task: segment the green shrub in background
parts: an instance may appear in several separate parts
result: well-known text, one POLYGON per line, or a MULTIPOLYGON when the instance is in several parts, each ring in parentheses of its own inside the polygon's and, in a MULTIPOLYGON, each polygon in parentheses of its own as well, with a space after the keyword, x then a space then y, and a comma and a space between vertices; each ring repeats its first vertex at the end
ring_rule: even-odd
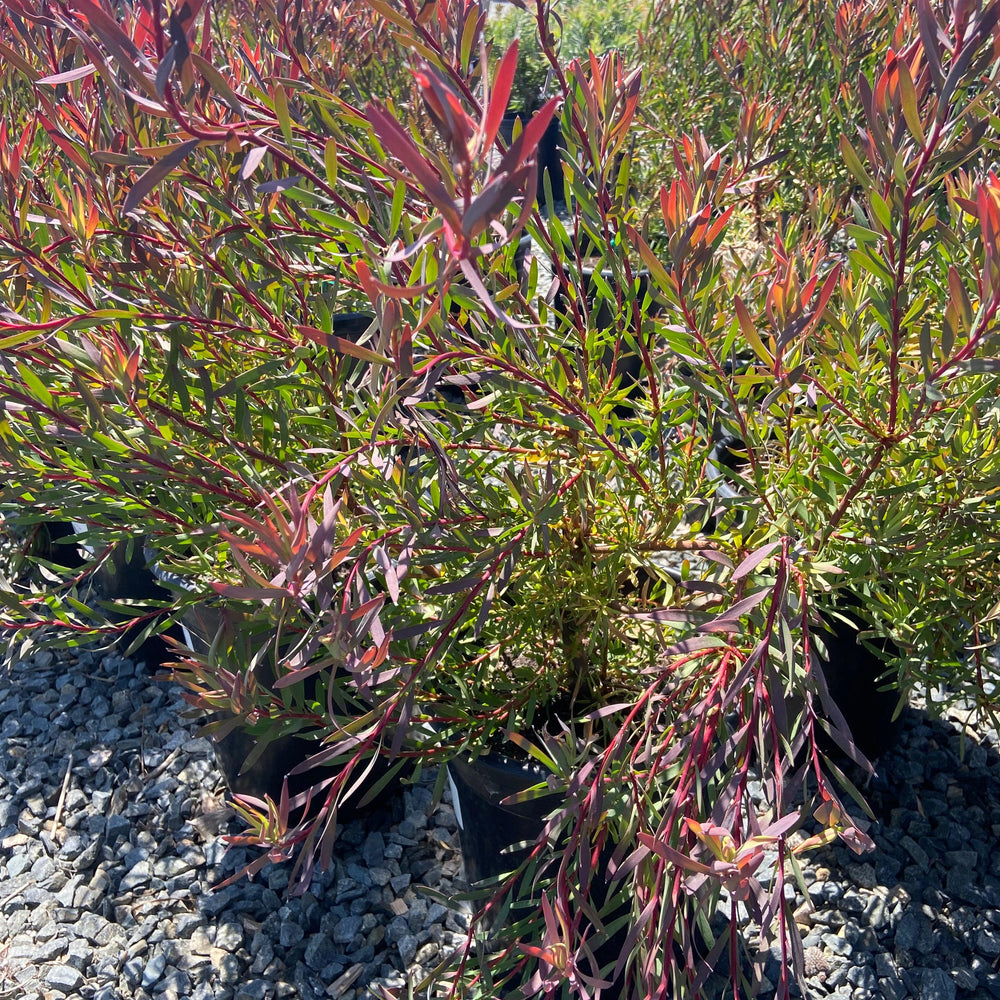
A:
MULTIPOLYGON (((191 582, 161 607, 125 608, 145 622, 203 604, 226 608, 246 626, 183 658, 176 672, 199 708, 224 711, 260 745, 292 732, 316 741, 315 797, 239 803, 261 861, 294 856, 297 892, 334 852, 338 808, 375 757, 429 763, 512 744, 545 762, 564 798, 522 874, 533 903, 510 910, 524 945, 485 955, 474 944, 439 976, 461 996, 495 996, 505 982, 585 996, 599 976, 616 976, 628 995, 687 994, 718 964, 740 984, 744 943, 713 923, 747 912, 801 964, 783 884, 797 871, 789 834, 811 815, 821 831, 795 851, 838 838, 863 851, 859 796, 827 753, 826 734, 864 765, 818 684, 819 611, 849 591, 874 635, 892 635, 903 651, 887 679, 904 693, 941 684, 989 709, 979 667, 997 599, 997 312, 1000 307, 1000 179, 967 163, 993 154, 998 4, 902 4, 891 25, 877 5, 841 4, 825 43, 811 46, 773 21, 727 20, 750 7, 703 5, 713 27, 701 40, 663 7, 648 34, 677 57, 636 68, 616 54, 565 62, 552 36, 541 42, 555 94, 506 151, 495 137, 516 76, 518 49, 491 45, 477 3, 188 4, 169 21, 160 6, 12 1, 0 19, 0 387, 4 517, 27 532, 49 519, 85 523, 89 565, 63 573, 51 558, 3 593, 10 655, 99 633, 87 572, 126 541, 191 582), (566 217, 538 214, 534 152, 549 117, 559 114, 566 143, 566 217), (784 146, 821 149, 833 196, 796 174, 814 217, 783 219, 784 146), (867 33, 829 99, 793 89, 821 76, 843 11, 867 33), (715 109, 725 25, 744 32, 743 74, 726 69, 727 102, 715 109), (740 439, 741 462, 724 497, 710 455, 722 434, 740 439), (622 926, 632 928, 619 959, 594 969, 593 946, 622 926), (688 108, 661 82, 668 71, 690 81, 688 108), (528 266, 519 274, 514 254, 523 233, 533 238, 528 266), (610 854, 612 878, 605 901, 594 865, 610 854), (657 182, 647 198, 630 183, 633 170, 657 182), (747 793, 752 775, 764 782, 763 809, 747 793), (256 682, 259 663, 280 678, 273 689, 256 682), (383 67, 410 66, 381 90, 383 67), (374 317, 361 333, 343 313, 374 317)), ((513 877, 483 906, 487 919, 515 896, 513 877)))
POLYGON ((600 55, 615 49, 633 58, 638 46, 639 34, 649 14, 647 5, 626 0, 614 0, 608 3, 597 0, 561 0, 554 4, 517 6, 511 3, 499 2, 490 4, 488 30, 498 50, 505 51, 515 39, 519 43, 517 72, 514 78, 510 102, 512 110, 531 113, 538 108, 546 96, 546 84, 551 76, 552 65, 547 57, 539 29, 539 16, 551 36, 550 47, 561 66, 573 59, 584 58, 590 50, 600 55))
POLYGON ((756 237, 761 239, 780 210, 786 224, 805 225, 829 239, 847 210, 853 183, 839 152, 838 136, 857 127, 859 106, 858 74, 875 75, 895 25, 889 6, 859 2, 786 4, 779 1, 657 3, 639 53, 650 82, 644 109, 653 124, 645 150, 654 186, 659 171, 667 166, 670 139, 695 125, 719 148, 735 143, 739 135, 749 147, 746 155, 769 163, 749 205, 756 237))

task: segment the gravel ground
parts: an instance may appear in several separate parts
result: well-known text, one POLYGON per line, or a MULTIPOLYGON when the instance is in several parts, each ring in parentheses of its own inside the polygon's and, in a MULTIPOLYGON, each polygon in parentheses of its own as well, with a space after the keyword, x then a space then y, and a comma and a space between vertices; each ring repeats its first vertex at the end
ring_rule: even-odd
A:
MULTIPOLYGON (((240 829, 223 802, 223 785, 208 741, 194 737, 195 722, 178 718, 184 707, 177 692, 121 657, 84 652, 72 661, 41 653, 0 682, 0 1000, 80 997, 104 1000, 257 1000, 367 997, 376 983, 400 988, 465 940, 465 918, 420 894, 419 884, 447 893, 462 884, 455 817, 447 801, 434 808, 429 784, 409 788, 395 814, 344 826, 334 868, 316 879, 309 894, 287 901, 288 866, 269 866, 252 882, 243 881, 218 891, 211 889, 250 858, 240 850, 226 853, 219 834, 240 829)), ((797 917, 806 935, 809 994, 857 1000, 1000 997, 1000 774, 996 734, 974 734, 958 714, 936 722, 911 709, 904 720, 900 749, 884 758, 867 794, 879 820, 869 829, 880 850, 861 859, 839 845, 806 856, 809 900, 797 899, 797 917)), ((773 984, 779 980, 778 956, 768 955, 764 973, 773 984)))
MULTIPOLYGON (((805 877, 809 899, 796 898, 796 920, 803 931, 809 995, 857 1000, 947 1000, 1000 997, 1000 765, 997 734, 968 727, 969 711, 953 710, 937 721, 911 707, 904 714, 899 746, 880 760, 878 774, 865 793, 877 820, 866 830, 878 847, 874 853, 858 857, 840 843, 806 855, 805 877)), ((776 984, 780 971, 780 954, 775 947, 766 962, 766 977, 776 984)))
POLYGON ((0 998, 15 1000, 74 997, 102 1000, 253 1000, 363 997, 376 983, 399 987, 465 940, 465 918, 418 893, 417 883, 448 893, 460 868, 454 812, 445 802, 432 811, 431 787, 420 784, 406 790, 396 815, 344 825, 333 870, 318 876, 304 897, 285 899, 290 865, 269 865, 255 880, 211 890, 254 856, 240 849, 227 852, 219 835, 241 829, 223 800, 224 785, 208 740, 194 737, 196 722, 178 718, 186 708, 173 686, 153 681, 129 660, 84 652, 70 662, 42 652, 0 684, 0 998))

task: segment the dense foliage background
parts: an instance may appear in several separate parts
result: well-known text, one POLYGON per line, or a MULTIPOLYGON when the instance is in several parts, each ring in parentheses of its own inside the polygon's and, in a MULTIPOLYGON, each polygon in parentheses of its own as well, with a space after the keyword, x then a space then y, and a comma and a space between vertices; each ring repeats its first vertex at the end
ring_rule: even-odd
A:
POLYGON ((485 957, 473 945, 449 981, 468 995, 490 995, 502 978, 585 994, 616 972, 636 995, 694 990, 729 948, 732 981, 749 974, 735 930, 750 915, 802 962, 783 890, 797 852, 837 837, 864 851, 863 800, 844 772, 844 758, 866 765, 825 686, 818 608, 856 607, 866 630, 897 644, 885 681, 905 694, 940 684, 991 709, 980 670, 996 611, 1000 179, 995 174, 1000 3, 662 3, 642 16, 621 4, 593 35, 593 5, 538 2, 493 24, 480 4, 467 0, 184 4, 11 0, 0 17, 0 447, 5 525, 22 550, 2 593, 10 659, 36 646, 160 628, 190 611, 214 622, 195 649, 179 649, 177 674, 197 707, 218 712, 213 731, 246 730, 259 749, 292 732, 316 741, 314 792, 238 804, 264 860, 294 855, 299 890, 334 848, 338 811, 374 758, 422 764, 511 742, 544 763, 565 795, 523 874, 534 903, 513 916, 528 943, 485 957), (159 600, 135 604, 102 588, 100 569, 137 558, 176 579, 159 600), (499 127, 523 68, 536 66, 536 110, 505 142, 499 127), (551 119, 562 128, 563 188, 537 172, 536 151, 551 119), (627 926, 620 961, 595 969, 590 943, 627 926), (85 528, 70 544, 42 545, 44 525, 73 520, 85 528), (589 891, 599 859, 607 859, 612 888, 603 907, 589 891), (762 814, 746 790, 760 778, 767 800, 762 814), (815 836, 787 838, 809 816, 815 836))

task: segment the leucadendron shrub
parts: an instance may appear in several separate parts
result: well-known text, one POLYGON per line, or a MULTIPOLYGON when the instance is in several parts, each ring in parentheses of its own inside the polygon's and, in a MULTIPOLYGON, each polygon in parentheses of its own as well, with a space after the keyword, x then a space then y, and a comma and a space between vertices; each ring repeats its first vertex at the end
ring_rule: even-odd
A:
MULTIPOLYGON (((296 892, 334 853, 338 814, 376 758, 422 765, 499 748, 531 754, 565 795, 523 867, 480 903, 485 927, 510 903, 511 943, 490 952, 472 929, 467 949, 434 974, 456 996, 591 994, 692 996, 715 970, 742 991, 758 946, 783 946, 782 996, 802 968, 802 950, 784 896, 801 852, 839 838, 859 852, 873 848, 843 758, 866 765, 821 682, 819 610, 848 606, 899 650, 884 679, 902 695, 939 686, 991 709, 980 671, 997 599, 997 312, 1000 307, 1000 179, 969 162, 989 162, 1000 4, 904 2, 893 25, 865 3, 842 4, 833 17, 867 24, 865 58, 828 99, 837 170, 850 177, 843 214, 784 217, 773 136, 814 127, 743 95, 722 139, 681 118, 664 134, 649 71, 614 52, 564 62, 548 50, 555 90, 507 149, 496 136, 514 81, 518 47, 493 46, 478 2, 358 3, 130 5, 15 0, 0 17, 0 380, 4 518, 23 537, 44 521, 83 523, 89 552, 77 569, 27 551, 38 568, 6 581, 3 621, 14 657, 40 642, 79 642, 104 628, 88 587, 93 568, 126 542, 187 581, 160 604, 116 609, 153 627, 199 605, 237 616, 247 628, 220 630, 208 650, 178 651, 177 674, 197 708, 224 713, 215 731, 240 726, 261 745, 293 733, 315 741, 314 792, 237 802, 259 860, 293 858, 296 892), (537 191, 536 145, 553 115, 565 134, 563 212, 537 191), (670 149, 651 199, 632 180, 650 131, 670 149), (735 458, 722 470, 711 456, 725 437, 735 458), (599 964, 594 952, 610 938, 619 954, 599 964)), ((752 20, 744 25, 750 52, 766 46, 752 20)))
POLYGON ((895 46, 913 28, 904 15, 897 26, 893 9, 885 4, 815 0, 793 5, 776 0, 736 0, 724 3, 670 0, 655 4, 638 53, 649 73, 644 111, 652 124, 642 150, 649 161, 646 175, 654 190, 669 161, 670 139, 695 125, 717 149, 739 141, 747 146, 744 154, 769 164, 743 208, 748 228, 761 240, 771 218, 780 211, 786 228, 806 220, 821 228, 826 239, 834 238, 849 209, 853 180, 839 151, 839 135, 852 130, 859 104, 858 81, 862 73, 871 79, 878 74, 888 41, 895 46))

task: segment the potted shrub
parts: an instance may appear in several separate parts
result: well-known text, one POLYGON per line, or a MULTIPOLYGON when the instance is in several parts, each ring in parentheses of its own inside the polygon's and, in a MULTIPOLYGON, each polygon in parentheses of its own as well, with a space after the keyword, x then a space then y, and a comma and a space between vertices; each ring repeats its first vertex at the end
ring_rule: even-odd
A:
MULTIPOLYGON (((996 542, 969 513, 996 488, 995 364, 985 351, 1000 307, 1000 181, 964 167, 987 114, 981 107, 999 6, 949 10, 947 19, 916 3, 868 66, 861 104, 840 110, 864 129, 841 143, 857 201, 851 224, 828 246, 808 224, 770 231, 753 253, 732 253, 771 165, 759 155, 775 123, 747 96, 726 152, 693 130, 674 136, 671 173, 651 203, 637 203, 620 152, 650 124, 638 114, 642 80, 614 54, 563 63, 544 41, 558 90, 503 152, 496 138, 514 81, 518 50, 479 46, 479 4, 377 4, 370 19, 314 18, 324 4, 303 4, 297 14, 348 36, 305 40, 278 10, 264 19, 235 4, 202 21, 190 5, 166 27, 142 5, 115 13, 80 1, 70 10, 18 0, 3 12, 4 75, 23 100, 1 136, 1 253, 13 296, 3 315, 4 510, 30 524, 42 512, 86 523, 91 540, 145 537, 162 567, 196 582, 171 600, 171 618, 209 596, 256 623, 243 639, 219 629, 206 656, 188 656, 177 672, 202 708, 227 711, 260 747, 307 729, 318 748, 306 789, 240 805, 261 859, 296 856, 296 889, 334 852, 338 813, 377 761, 433 763, 525 756, 541 765, 533 784, 499 804, 538 807, 542 825, 483 904, 481 925, 508 927, 491 946, 470 944, 447 974, 456 995, 553 994, 648 996, 695 991, 719 967, 741 988, 743 914, 781 939, 793 971, 802 960, 784 893, 801 851, 839 837, 860 851, 872 845, 852 816, 851 788, 823 739, 864 763, 818 672, 825 642, 819 616, 849 587, 867 630, 904 650, 887 681, 903 690, 943 679, 987 702, 974 667, 958 666, 959 617, 984 629, 993 610, 996 542), (544 219, 536 210, 538 143, 558 107, 570 134, 572 211, 544 219), (740 438, 746 457, 710 531, 689 517, 693 503, 717 492, 710 454, 721 433, 740 438), (583 271, 591 255, 618 277, 606 322, 593 322, 583 271), (346 50, 385 66, 414 59, 378 96, 346 50), (251 62, 226 63, 214 43, 238 24, 251 62), (332 316, 343 309, 375 316, 356 340, 336 333, 332 316), (522 232, 540 249, 524 277, 510 267, 522 232), (794 846, 789 834, 811 815, 820 832, 794 846), (632 382, 605 359, 639 355, 632 382), (257 684, 256 664, 267 662, 274 682, 257 684)), ((4 624, 21 641, 44 623, 94 630, 72 582, 7 602, 4 624)))

